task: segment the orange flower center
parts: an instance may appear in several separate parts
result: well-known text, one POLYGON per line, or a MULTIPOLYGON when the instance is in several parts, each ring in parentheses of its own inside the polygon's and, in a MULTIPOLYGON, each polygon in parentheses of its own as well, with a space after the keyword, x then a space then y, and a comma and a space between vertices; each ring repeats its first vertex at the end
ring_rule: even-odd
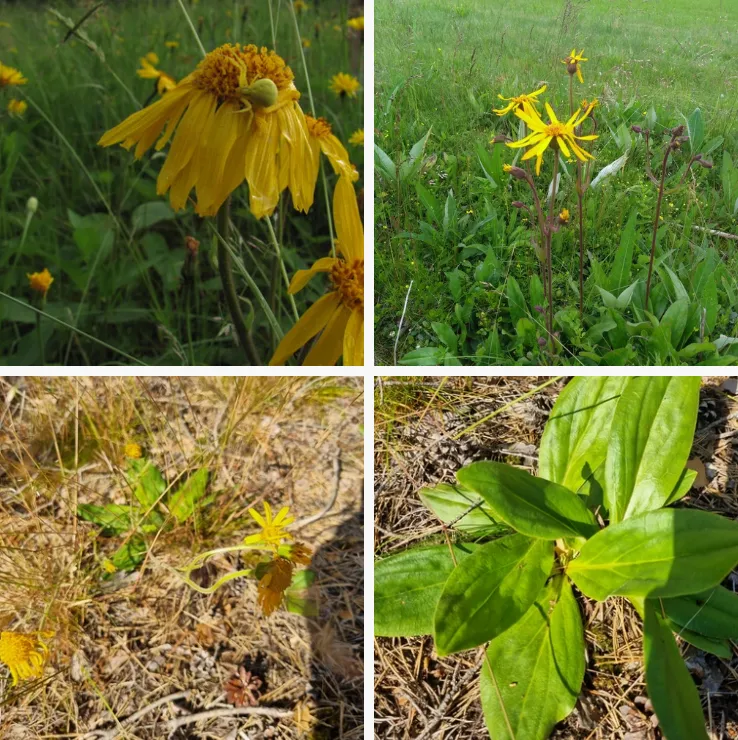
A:
POLYGON ((363 310, 364 300, 364 259, 354 260, 350 263, 343 260, 338 261, 331 270, 330 277, 340 297, 341 302, 352 310, 363 310))
POLYGON ((306 114, 306 121, 308 130, 311 136, 315 138, 321 138, 326 137, 332 134, 332 129, 330 124, 324 117, 316 118, 306 114))
POLYGON ((556 137, 563 136, 567 134, 567 130, 564 124, 558 123, 560 124, 549 124, 545 126, 545 132, 546 136, 556 137))

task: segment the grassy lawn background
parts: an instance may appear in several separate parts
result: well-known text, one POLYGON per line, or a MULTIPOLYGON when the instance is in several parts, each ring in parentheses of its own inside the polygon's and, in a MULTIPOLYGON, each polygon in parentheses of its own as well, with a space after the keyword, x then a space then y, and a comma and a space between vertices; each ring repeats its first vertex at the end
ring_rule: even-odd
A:
MULTIPOLYGON (((738 68, 735 64, 735 40, 738 36, 738 5, 727 2, 703 2, 698 12, 690 0, 631 2, 620 0, 501 2, 422 0, 378 1, 376 5, 376 142, 396 162, 401 162, 413 144, 431 130, 425 153, 438 158, 422 172, 421 180, 442 203, 449 189, 453 189, 460 213, 474 219, 487 201, 499 207, 502 193, 485 190, 475 146, 487 143, 495 132, 508 131, 506 120, 497 117, 491 109, 500 106, 498 92, 508 97, 548 84, 547 99, 562 115, 568 112, 568 77, 561 61, 574 46, 590 60, 583 64, 584 84, 575 83, 575 100, 599 98, 602 112, 622 111, 634 102, 645 112, 652 104, 659 115, 657 129, 682 122, 698 106, 704 115, 706 141, 722 135, 725 143, 711 155, 719 166, 723 147, 735 155, 738 126, 738 68)), ((403 231, 416 232, 418 221, 426 218, 414 192, 396 192, 380 179, 377 186, 376 273, 377 296, 376 327, 378 361, 390 363, 393 339, 410 279, 415 280, 406 320, 412 334, 403 336, 398 354, 430 341, 428 325, 454 309, 438 295, 447 291, 446 280, 436 264, 424 262, 423 246, 392 238, 403 231)), ((609 186, 598 190, 596 210, 603 210, 603 230, 588 234, 588 247, 606 262, 606 245, 617 246, 621 229, 633 203, 643 203, 642 217, 652 219, 655 192, 643 175, 643 157, 640 153, 629 161, 616 193, 609 186), (631 189, 623 201, 622 189, 631 189)), ((695 224, 730 230, 736 223, 712 205, 721 196, 717 168, 697 174, 701 184, 691 202, 700 205, 695 224)), ((574 241, 566 235, 562 249, 554 253, 555 280, 573 269, 574 241)), ((596 172, 620 153, 605 127, 598 143, 596 172)), ((672 207, 683 215, 687 196, 680 194, 672 207)), ((735 244, 723 241, 715 245, 725 256, 735 244)), ((531 260, 529 272, 538 268, 534 257, 518 255, 520 259, 531 260)), ((512 150, 505 151, 505 161, 512 161, 512 150)), ((643 123, 642 116, 626 123, 643 123)))

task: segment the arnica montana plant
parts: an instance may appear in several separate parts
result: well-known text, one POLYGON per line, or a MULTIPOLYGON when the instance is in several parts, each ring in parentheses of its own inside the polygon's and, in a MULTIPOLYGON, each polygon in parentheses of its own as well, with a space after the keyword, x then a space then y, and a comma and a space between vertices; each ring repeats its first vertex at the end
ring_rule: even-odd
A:
POLYGON ((539 477, 499 462, 475 462, 456 471, 457 484, 420 490, 421 500, 460 537, 453 544, 415 547, 375 563, 375 633, 382 636, 433 635, 439 656, 487 645, 480 681, 484 716, 492 739, 542 740, 575 707, 587 666, 582 620, 573 585, 587 598, 602 602, 617 596, 628 598, 642 619, 646 687, 667 740, 708 740, 699 694, 680 654, 675 635, 719 656, 731 656, 729 640, 738 640, 738 595, 719 585, 738 563, 738 524, 717 514, 685 508, 678 503, 691 487, 697 473, 686 468, 697 419, 700 379, 696 377, 579 377, 572 380, 558 397, 544 432, 539 452, 539 477))

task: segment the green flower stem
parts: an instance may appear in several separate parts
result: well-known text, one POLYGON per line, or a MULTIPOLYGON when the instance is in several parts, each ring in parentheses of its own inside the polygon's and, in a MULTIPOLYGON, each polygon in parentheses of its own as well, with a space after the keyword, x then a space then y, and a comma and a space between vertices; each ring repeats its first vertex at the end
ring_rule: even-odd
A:
POLYGON ((548 282, 548 307, 547 320, 550 343, 552 352, 554 349, 553 322, 553 302, 552 279, 552 263, 551 248, 556 205, 555 205, 557 185, 559 158, 559 151, 557 146, 554 149, 555 154, 551 195, 549 207, 549 216, 546 240, 546 251, 548 282))
POLYGON ((182 11, 193 34, 203 57, 205 57, 207 53, 201 41, 193 23, 182 1, 183 0, 178 0, 179 5, 182 11))
POLYGON ((251 365, 261 365, 261 361, 253 340, 242 313, 238 296, 233 278, 231 256, 227 245, 230 221, 230 196, 219 210, 217 216, 217 231, 221 237, 218 241, 218 265, 225 298, 240 344, 247 356, 251 365))
MULTIPOLYGON (((282 256, 280 245, 270 219, 271 218, 267 217, 265 219, 280 267, 284 283, 287 290, 289 289, 290 282, 282 256)), ((299 313, 297 309, 295 300, 293 295, 288 292, 288 296, 296 322, 299 319, 299 313)))

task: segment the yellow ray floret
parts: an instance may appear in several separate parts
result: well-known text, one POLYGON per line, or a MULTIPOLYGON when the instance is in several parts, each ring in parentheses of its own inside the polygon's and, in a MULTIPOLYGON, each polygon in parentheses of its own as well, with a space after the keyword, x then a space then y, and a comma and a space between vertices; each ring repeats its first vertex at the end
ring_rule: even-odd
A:
POLYGON ((355 98, 361 86, 359 80, 350 74, 344 73, 338 73, 331 78, 329 89, 338 95, 342 98, 348 97, 355 98))
POLYGON ((572 53, 561 62, 567 65, 570 74, 576 74, 581 84, 584 82, 581 70, 581 62, 585 62, 589 60, 583 57, 584 48, 581 52, 577 53, 576 49, 572 49, 572 53))
POLYGON ((280 365, 315 336, 319 335, 304 361, 304 365, 334 365, 343 354, 343 365, 361 366, 364 362, 363 341, 364 315, 364 261, 363 228, 352 183, 347 177, 340 177, 334 191, 333 210, 338 240, 337 247, 338 257, 325 257, 316 261, 309 270, 301 270, 296 273, 289 287, 289 293, 297 293, 318 273, 328 273, 334 289, 316 301, 302 316, 284 337, 271 360, 269 365, 280 365))
POLYGON ((49 650, 44 641, 54 636, 52 631, 25 634, 18 632, 0 632, 0 662, 7 666, 11 674, 13 687, 20 681, 42 677, 45 664, 49 655, 49 650))
POLYGON ((284 189, 289 188, 295 209, 306 212, 312 206, 315 180, 306 176, 304 165, 310 161, 311 153, 305 117, 298 103, 300 95, 293 83, 294 75, 281 57, 265 48, 226 44, 209 53, 195 70, 155 103, 136 113, 103 135, 99 142, 102 147, 120 143, 128 150, 136 144, 135 155, 138 159, 156 142, 155 150, 161 150, 171 139, 172 143, 157 180, 157 193, 169 193, 172 207, 177 210, 183 209, 193 188, 197 196, 196 212, 200 215, 213 216, 233 190, 246 180, 248 184, 251 210, 258 219, 270 215, 274 210, 284 189))
POLYGON ((352 181, 358 179, 358 174, 351 163, 348 153, 342 143, 332 132, 332 128, 325 118, 315 118, 306 114, 306 119, 312 156, 311 161, 311 166, 314 171, 311 175, 317 179, 320 151, 328 158, 335 173, 345 177, 352 181))
POLYGON ((26 111, 28 106, 26 101, 13 98, 8 101, 7 110, 11 117, 19 118, 23 116, 26 111))
POLYGON ((500 109, 492 109, 499 117, 511 111, 521 109, 526 112, 535 111, 535 106, 540 102, 536 98, 546 91, 548 85, 544 85, 532 93, 506 98, 498 93, 498 98, 504 101, 509 101, 507 105, 500 109))
POLYGON ((54 280, 54 278, 47 267, 43 271, 32 273, 27 275, 31 289, 45 296, 54 280))
POLYGON ((565 124, 559 121, 550 105, 546 102, 545 106, 549 119, 549 123, 545 123, 535 110, 531 113, 516 109, 515 114, 525 122, 531 133, 523 139, 519 141, 507 143, 508 147, 515 148, 530 147, 521 159, 526 160, 536 156, 536 175, 539 175, 544 151, 550 146, 557 150, 561 150, 565 157, 571 157, 570 151, 581 161, 594 158, 591 154, 578 145, 577 141, 590 141, 596 139, 597 135, 578 136, 575 132, 576 128, 585 120, 591 111, 591 107, 583 112, 579 108, 565 124))
POLYGON ((20 71, 12 67, 4 65, 0 62, 0 89, 7 86, 16 86, 25 84, 29 81, 22 75, 20 71))
POLYGON ((260 532, 247 536, 244 540, 244 544, 251 545, 262 545, 276 551, 284 539, 292 539, 292 535, 284 529, 294 522, 294 517, 289 515, 289 507, 282 507, 275 517, 272 516, 271 506, 265 500, 263 517, 256 509, 250 508, 249 513, 261 528, 260 532))

